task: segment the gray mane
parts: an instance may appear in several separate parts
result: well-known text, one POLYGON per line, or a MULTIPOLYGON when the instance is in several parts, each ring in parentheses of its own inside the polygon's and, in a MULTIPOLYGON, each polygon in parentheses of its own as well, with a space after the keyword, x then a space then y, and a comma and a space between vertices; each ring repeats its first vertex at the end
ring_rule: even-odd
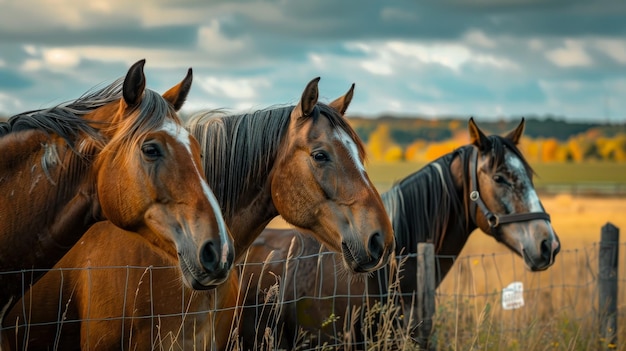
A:
POLYGON ((385 207, 391 220, 396 239, 396 254, 409 254, 416 253, 418 242, 431 242, 438 246, 437 241, 448 228, 457 226, 463 228, 464 223, 463 206, 463 200, 457 194, 450 170, 450 166, 453 159, 457 155, 465 157, 465 149, 461 149, 456 152, 448 154, 428 164, 418 171, 408 176, 381 195, 385 207), (448 222, 455 221, 455 225, 448 222))
POLYGON ((221 206, 225 216, 229 218, 233 216, 239 205, 239 197, 251 190, 261 188, 275 161, 282 140, 289 126, 291 112, 294 106, 261 110, 250 113, 228 116, 219 111, 208 111, 198 113, 190 117, 187 127, 200 144, 204 171, 209 185, 212 189, 221 206))

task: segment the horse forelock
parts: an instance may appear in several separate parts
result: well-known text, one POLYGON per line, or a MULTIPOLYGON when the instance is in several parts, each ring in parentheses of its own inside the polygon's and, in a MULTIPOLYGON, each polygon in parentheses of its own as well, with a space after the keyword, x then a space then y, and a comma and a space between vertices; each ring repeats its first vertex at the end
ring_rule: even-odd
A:
POLYGON ((293 106, 267 108, 249 113, 234 115, 226 115, 220 111, 205 111, 194 114, 186 125, 200 144, 204 171, 208 182, 219 202, 225 217, 232 218, 239 206, 239 199, 250 190, 256 190, 263 186, 273 166, 290 122, 290 116, 293 106))
POLYGON ((493 169, 497 168, 505 163, 505 159, 506 151, 510 151, 521 161, 528 176, 532 180, 534 173, 534 171, 521 152, 517 146, 510 140, 497 135, 492 135, 488 137, 490 141, 491 147, 491 157, 489 162, 489 166, 493 169))
POLYGON ((165 100, 160 94, 152 90, 146 89, 140 103, 132 109, 125 111, 126 115, 119 118, 117 122, 109 124, 107 130, 113 135, 101 152, 103 156, 110 152, 114 152, 115 160, 119 160, 133 154, 131 151, 144 141, 146 135, 162 127, 167 119, 182 127, 182 122, 170 103, 165 100))

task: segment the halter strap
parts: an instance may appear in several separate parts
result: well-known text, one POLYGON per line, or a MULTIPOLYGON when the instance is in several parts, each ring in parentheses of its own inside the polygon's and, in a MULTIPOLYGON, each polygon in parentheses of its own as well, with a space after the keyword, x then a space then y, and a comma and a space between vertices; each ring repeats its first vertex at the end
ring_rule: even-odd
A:
POLYGON ((502 224, 517 222, 521 222, 539 219, 550 221, 550 217, 548 213, 544 212, 533 212, 514 214, 502 214, 498 215, 491 212, 486 205, 480 196, 477 179, 477 170, 478 148, 474 148, 470 159, 471 175, 470 203, 470 214, 475 224, 477 225, 476 214, 476 206, 478 206, 489 224, 492 235, 499 239, 497 228, 502 224))

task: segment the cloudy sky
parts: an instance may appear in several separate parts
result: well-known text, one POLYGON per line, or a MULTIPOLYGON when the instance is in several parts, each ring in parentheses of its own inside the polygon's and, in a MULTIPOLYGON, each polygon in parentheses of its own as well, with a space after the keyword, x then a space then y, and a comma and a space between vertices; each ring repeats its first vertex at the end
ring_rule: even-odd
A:
POLYGON ((375 117, 384 114, 493 118, 554 115, 584 121, 626 121, 626 3, 622 0, 349 0, 278 0, 274 1, 156 0, 0 0, 0 114, 12 114, 74 99, 95 85, 108 83, 125 74, 130 64, 145 57, 148 88, 162 92, 182 79, 188 67, 194 68, 194 84, 184 111, 219 107, 239 111, 296 102, 308 80, 320 75, 320 100, 331 101, 356 83, 355 97, 348 113, 375 117))

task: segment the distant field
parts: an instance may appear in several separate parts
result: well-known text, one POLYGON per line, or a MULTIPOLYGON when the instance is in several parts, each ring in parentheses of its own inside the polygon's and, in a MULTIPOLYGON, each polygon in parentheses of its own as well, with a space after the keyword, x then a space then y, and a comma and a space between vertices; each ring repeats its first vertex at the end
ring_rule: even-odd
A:
MULTIPOLYGON (((626 185, 626 163, 602 162, 590 162, 586 163, 537 163, 532 165, 537 175, 535 178, 535 185, 538 187, 544 187, 550 185, 595 184, 617 184, 626 185)), ((424 165, 423 163, 405 162, 387 163, 369 162, 366 167, 371 178, 380 191, 385 191, 390 188, 393 183, 420 169, 424 165)))

